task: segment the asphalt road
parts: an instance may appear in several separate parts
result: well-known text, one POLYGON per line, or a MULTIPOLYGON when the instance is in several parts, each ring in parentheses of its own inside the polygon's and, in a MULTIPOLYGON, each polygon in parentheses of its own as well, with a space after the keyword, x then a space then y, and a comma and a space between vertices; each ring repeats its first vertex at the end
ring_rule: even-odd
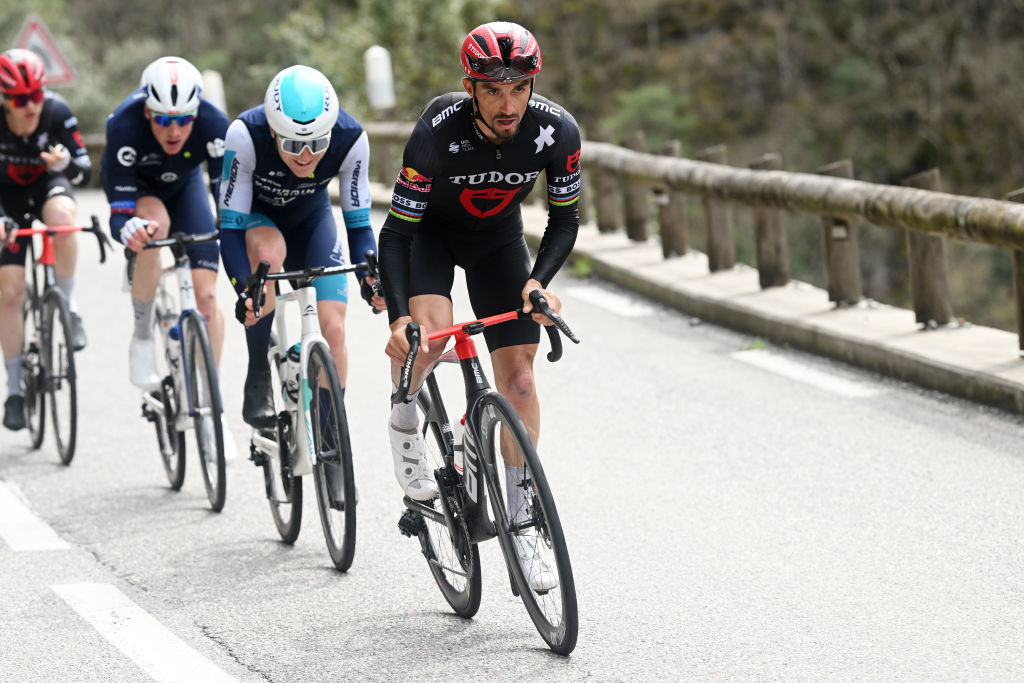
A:
MULTIPOLYGON (((78 355, 80 424, 78 454, 70 467, 60 466, 50 435, 39 452, 28 450, 26 433, 0 432, 0 680, 243 680, 250 681, 534 679, 1012 679, 1024 674, 1024 556, 1019 539, 1024 520, 1020 419, 736 335, 565 272, 552 285, 565 299, 565 317, 584 340, 556 364, 537 362, 544 420, 540 448, 567 535, 579 596, 580 644, 569 659, 549 654, 509 586, 496 543, 483 544, 484 599, 478 615, 468 622, 452 615, 433 583, 416 543, 396 531, 402 508, 385 435, 389 388, 385 322, 357 301, 348 314, 350 366, 347 400, 360 496, 356 560, 347 575, 335 572, 327 555, 313 502, 307 499, 301 536, 293 548, 279 542, 267 507, 260 472, 242 457, 228 469, 228 501, 222 514, 209 512, 191 443, 185 487, 178 494, 167 489, 151 426, 140 417, 139 396, 126 377, 131 312, 118 257, 100 267, 93 244, 82 241, 77 295, 91 343, 78 355)), ((245 356, 241 327, 229 320, 221 387, 235 440, 248 440, 240 412, 245 356)), ((100 194, 81 192, 83 211, 107 216, 100 194)), ((470 316, 461 292, 456 315, 470 316)), ((230 288, 222 277, 222 301, 229 302, 230 288)))

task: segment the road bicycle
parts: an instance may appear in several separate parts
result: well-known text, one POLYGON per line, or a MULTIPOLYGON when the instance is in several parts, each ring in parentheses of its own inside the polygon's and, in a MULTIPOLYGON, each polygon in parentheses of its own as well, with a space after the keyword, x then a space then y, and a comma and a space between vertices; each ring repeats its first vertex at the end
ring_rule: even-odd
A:
POLYGON ((109 243, 96 216, 91 216, 91 226, 52 226, 19 228, 7 218, 12 243, 16 238, 40 235, 43 249, 36 259, 34 239, 29 241, 30 276, 27 282, 23 313, 22 379, 24 394, 24 411, 33 450, 43 444, 46 422, 46 402, 50 405, 50 418, 60 460, 66 466, 74 459, 77 439, 77 381, 69 304, 65 295, 56 285, 54 235, 75 232, 90 232, 96 237, 100 252, 99 262, 104 264, 109 243))
MULTIPOLYGON (((497 536, 509 575, 512 593, 520 597, 540 634, 552 651, 567 656, 575 647, 578 629, 577 598, 568 552, 551 490, 528 432, 509 400, 489 386, 471 336, 481 333, 486 327, 530 316, 519 310, 451 326, 425 335, 431 344, 454 336, 455 342, 428 370, 422 389, 417 394, 417 406, 423 417, 422 434, 438 487, 438 496, 423 502, 404 497, 405 510, 398 524, 403 534, 419 538, 421 550, 444 598, 459 616, 470 619, 477 611, 481 600, 481 569, 478 542, 497 536), (438 366, 458 363, 465 386, 466 412, 453 423, 448 417, 436 375, 438 366), (490 506, 490 517, 483 501, 485 490, 490 506)), ((563 320, 554 313, 538 290, 529 295, 535 311, 543 312, 555 325, 546 327, 551 345, 548 360, 557 361, 563 353, 559 331, 576 343, 580 342, 563 320)), ((406 400, 413 364, 419 349, 421 330, 411 322, 405 332, 411 345, 392 404, 406 400)))
MULTIPOLYGON (((145 249, 169 248, 174 258, 173 265, 163 268, 155 298, 154 326, 158 347, 156 355, 160 385, 156 390, 144 392, 142 398, 142 417, 154 424, 162 461, 171 489, 179 491, 184 483, 186 458, 185 431, 193 430, 207 497, 213 511, 222 512, 226 498, 225 461, 221 395, 219 389, 218 374, 205 316, 198 310, 187 249, 189 245, 215 241, 220 237, 218 231, 194 235, 177 232, 145 244, 145 249), (177 297, 171 279, 176 280, 177 297)), ((132 278, 136 253, 125 249, 128 260, 128 283, 132 278)))
MULTIPOLYGON (((285 543, 293 544, 299 537, 303 499, 302 476, 312 473, 321 524, 330 557, 338 571, 346 572, 353 562, 356 536, 356 492, 349 432, 341 385, 329 347, 321 332, 313 283, 319 277, 369 270, 366 262, 345 266, 316 267, 293 271, 269 274, 269 263, 263 261, 246 283, 246 293, 253 301, 253 310, 258 312, 263 302, 263 286, 268 281, 274 281, 278 306, 268 354, 273 378, 276 425, 270 429, 253 429, 250 447, 251 461, 263 469, 265 489, 276 528, 285 543), (301 334, 298 342, 293 342, 287 330, 285 306, 294 302, 301 315, 301 334), (291 280, 293 290, 281 295, 278 284, 282 280, 291 280)), ((366 258, 374 259, 372 250, 366 258)))

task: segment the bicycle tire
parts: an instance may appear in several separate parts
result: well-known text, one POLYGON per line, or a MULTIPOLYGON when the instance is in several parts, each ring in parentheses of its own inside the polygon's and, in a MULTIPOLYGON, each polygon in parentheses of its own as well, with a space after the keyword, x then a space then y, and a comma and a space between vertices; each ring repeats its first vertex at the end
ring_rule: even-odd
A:
POLYGON ((281 376, 281 366, 284 362, 283 351, 277 348, 276 338, 272 337, 269 356, 273 379, 272 386, 278 420, 276 431, 278 453, 263 453, 263 470, 268 501, 276 528, 283 542, 290 545, 295 543, 300 533, 303 501, 302 478, 293 476, 294 455, 296 443, 292 412, 286 410, 282 396, 284 380, 281 376))
POLYGON ((153 336, 157 343, 156 358, 158 373, 162 378, 160 388, 152 395, 161 401, 163 408, 163 417, 154 421, 162 463, 171 489, 178 492, 183 486, 186 468, 186 443, 184 430, 177 430, 176 424, 179 408, 179 397, 168 358, 167 344, 182 344, 179 340, 171 339, 165 327, 164 322, 170 327, 177 323, 178 314, 172 310, 163 307, 159 302, 162 296, 162 291, 158 290, 154 318, 154 327, 153 336))
POLYGON ((32 282, 27 288, 23 309, 22 383, 24 394, 25 417, 31 441, 31 449, 39 449, 44 441, 46 422, 46 406, 45 375, 42 363, 43 334, 42 325, 42 311, 39 298, 35 288, 35 276, 32 282))
POLYGON ((310 416, 309 426, 314 454, 313 476, 321 522, 327 547, 333 563, 340 573, 347 571, 353 561, 356 537, 356 495, 349 433, 340 384, 334 363, 325 343, 314 343, 310 349, 307 368, 309 387, 303 387, 301 398, 310 416), (329 487, 342 494, 342 500, 338 501, 337 496, 329 491, 329 487), (321 417, 321 411, 326 409, 331 414, 321 417), (340 474, 340 487, 335 481, 340 474))
MULTIPOLYGON (((424 516, 419 538, 421 549, 435 582, 445 599, 457 615, 467 619, 473 617, 479 609, 482 593, 482 574, 478 545, 470 542, 468 531, 461 513, 465 495, 451 462, 451 439, 445 434, 451 434, 437 382, 433 375, 429 375, 423 389, 419 392, 417 404, 423 415, 422 426, 426 458, 435 476, 442 475, 451 486, 444 487, 448 497, 448 507, 458 527, 455 529, 424 516)), ((430 502, 438 513, 444 513, 440 494, 430 502)))
POLYGON ((60 290, 52 288, 43 295, 44 325, 44 373, 46 392, 49 397, 51 425, 60 459, 64 465, 70 465, 74 457, 77 438, 77 380, 71 336, 70 310, 65 296, 60 290))
POLYGON ((181 321, 185 343, 185 367, 195 439, 205 488, 211 508, 214 512, 222 512, 226 498, 225 460, 221 414, 222 410, 216 366, 204 318, 198 312, 188 311, 181 321))
MULTIPOLYGON (((499 541, 514 584, 513 590, 519 594, 536 628, 551 650, 562 655, 568 655, 575 648, 578 632, 578 616, 575 586, 565 540, 552 495, 535 449, 519 416, 506 398, 495 391, 482 396, 476 407, 480 432, 479 452, 487 483, 487 489, 499 541), (506 430, 518 450, 523 454, 525 477, 518 485, 523 488, 526 517, 517 523, 509 516, 506 503, 508 486, 500 443, 502 430, 506 430), (526 567, 519 558, 516 547, 516 537, 532 535, 540 549, 540 560, 556 571, 557 585, 546 590, 534 590, 529 586, 526 567)), ((538 554, 534 554, 528 562, 538 562, 538 554)))

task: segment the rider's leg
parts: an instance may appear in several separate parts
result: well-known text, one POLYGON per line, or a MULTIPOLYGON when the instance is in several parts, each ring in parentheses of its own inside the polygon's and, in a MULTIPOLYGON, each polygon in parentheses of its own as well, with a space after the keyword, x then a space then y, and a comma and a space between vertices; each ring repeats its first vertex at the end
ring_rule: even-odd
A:
MULTIPOLYGON (((17 369, 19 376, 14 380, 20 380, 20 358, 24 335, 22 314, 26 289, 25 270, 23 266, 11 264, 0 267, 0 348, 5 359, 19 358, 17 369)), ((21 393, 20 384, 16 381, 9 386, 9 393, 21 393)))
POLYGON ((198 309, 206 319, 210 335, 211 344, 216 364, 220 366, 224 335, 224 317, 217 303, 216 292, 218 271, 204 268, 193 268, 192 274, 198 309))
MULTIPOLYGON (((55 260, 55 282, 67 299, 70 313, 70 328, 71 342, 74 350, 82 350, 86 345, 86 339, 74 292, 78 247, 77 233, 59 233, 54 236, 55 260)), ((75 224, 77 210, 76 204, 71 194, 56 194, 43 203, 40 215, 46 225, 54 226, 75 224)), ((54 187, 64 189, 61 184, 54 187)))
MULTIPOLYGON (((243 399, 243 418, 248 424, 258 427, 272 426, 274 417, 270 370, 267 356, 276 302, 273 284, 267 284, 267 294, 261 317, 258 322, 245 330, 249 359, 243 399)), ((270 272, 281 272, 286 254, 286 245, 281 232, 273 225, 256 225, 246 230, 246 249, 253 272, 260 261, 270 262, 270 272)))
MULTIPOLYGON (((74 277, 77 261, 78 250, 77 233, 71 233, 61 233, 54 236, 55 260, 55 273, 58 284, 66 296, 71 310, 78 310, 73 295, 74 277)), ((73 198, 65 193, 48 198, 43 204, 40 214, 43 222, 49 226, 71 225, 75 223, 77 212, 77 207, 73 198)))
POLYGON ((24 427, 21 378, 21 353, 24 332, 23 328, 22 311, 26 288, 24 266, 6 264, 0 267, 0 347, 3 353, 7 372, 8 388, 5 404, 4 424, 7 428, 16 430, 24 427))
POLYGON ((341 386, 343 390, 347 385, 347 375, 348 357, 345 336, 345 319, 347 304, 343 302, 330 300, 317 301, 317 308, 321 331, 329 346, 335 365, 341 386))
MULTIPOLYGON (((136 386, 147 391, 156 390, 160 380, 155 358, 155 343, 153 339, 155 296, 162 270, 159 249, 144 249, 136 255, 131 291, 134 325, 129 351, 130 381, 136 386)), ((157 226, 153 236, 158 239, 168 236, 170 225, 170 217, 162 200, 153 196, 142 196, 137 199, 134 215, 152 222, 157 226)))
MULTIPOLYGON (((415 395, 422 385, 426 370, 444 351, 444 343, 436 343, 429 346, 429 351, 420 353, 414 366, 408 396, 404 403, 395 405, 392 410, 392 422, 397 426, 403 428, 415 428, 418 424, 415 401, 415 395)), ((444 296, 433 294, 413 296, 409 301, 410 312, 412 319, 420 325, 422 336, 433 330, 443 329, 452 325, 453 319, 453 309, 451 300, 444 296)), ((395 361, 391 361, 392 381, 396 388, 400 379, 401 365, 395 361)))

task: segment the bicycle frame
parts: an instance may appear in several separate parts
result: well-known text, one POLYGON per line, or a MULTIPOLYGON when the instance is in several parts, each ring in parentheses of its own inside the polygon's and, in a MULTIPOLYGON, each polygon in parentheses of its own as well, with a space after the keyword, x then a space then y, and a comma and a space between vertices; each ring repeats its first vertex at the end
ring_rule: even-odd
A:
MULTIPOLYGON (((190 262, 184 245, 177 243, 169 245, 175 257, 175 264, 163 269, 157 296, 168 301, 174 300, 163 283, 173 270, 178 286, 178 307, 180 311, 174 325, 179 331, 178 340, 171 338, 172 319, 159 320, 165 345, 177 344, 178 348, 177 363, 168 360, 176 388, 184 388, 185 410, 179 410, 175 418, 175 430, 180 431, 194 428, 190 421, 194 416, 195 408, 191 388, 186 380, 187 372, 184 336, 181 332, 184 320, 191 315, 201 315, 197 306, 190 262)), ((163 410, 163 402, 148 392, 143 392, 143 402, 158 413, 163 410)), ((218 404, 223 405, 220 400, 219 385, 214 388, 218 394, 218 404)))
MULTIPOLYGON (((309 355, 314 344, 321 343, 330 348, 321 332, 316 303, 316 291, 310 282, 294 290, 277 296, 278 305, 296 301, 301 314, 299 392, 300 402, 287 404, 287 409, 294 417, 301 405, 303 427, 296 436, 296 459, 293 465, 293 476, 299 476, 312 473, 313 462, 316 456, 311 437, 312 429, 310 410, 310 403, 316 392, 309 386, 308 369, 309 355)), ((274 322, 280 352, 282 359, 291 345, 288 340, 286 316, 278 309, 274 322)), ((261 450, 273 453, 277 447, 277 442, 264 436, 258 430, 254 430, 252 439, 261 450)))
MULTIPOLYGON (((473 337, 489 326, 528 316, 520 311, 512 311, 469 322, 456 324, 427 334, 426 339, 431 342, 454 337, 456 345, 444 353, 426 373, 425 386, 429 383, 436 391, 437 385, 432 371, 438 362, 459 362, 464 380, 466 398, 465 427, 463 444, 464 466, 460 479, 467 493, 464 515, 471 542, 475 543, 494 537, 496 532, 484 504, 482 467, 475 446, 476 437, 480 432, 480 416, 479 407, 481 399, 493 390, 484 373, 473 337)), ((559 329, 577 344, 578 340, 561 319, 539 304, 542 298, 531 295, 535 305, 555 320, 556 326, 546 327, 552 348, 547 357, 554 362, 562 355, 559 329)), ((407 508, 441 523, 452 525, 447 509, 443 515, 427 504, 405 497, 405 504, 407 508)), ((414 347, 403 369, 399 395, 403 400, 411 377, 411 359, 419 348, 417 328, 415 342, 410 337, 410 342, 414 347)), ((444 438, 448 447, 445 455, 447 465, 453 457, 455 445, 450 431, 444 438)), ((446 424, 450 427, 451 423, 444 414, 446 424)))

